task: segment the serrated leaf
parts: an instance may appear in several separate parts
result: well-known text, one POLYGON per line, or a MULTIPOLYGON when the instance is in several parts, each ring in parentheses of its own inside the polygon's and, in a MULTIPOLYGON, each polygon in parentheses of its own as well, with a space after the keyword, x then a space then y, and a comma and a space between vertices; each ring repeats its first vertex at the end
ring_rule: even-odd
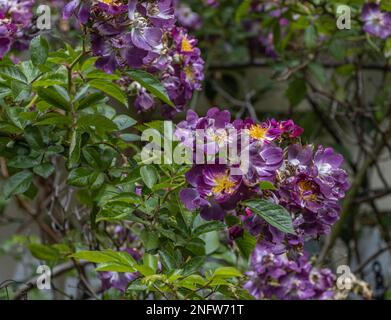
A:
POLYGON ((240 277, 242 276, 242 273, 240 271, 233 267, 221 267, 217 269, 216 269, 213 274, 213 277, 227 278, 240 277))
POLYGON ((75 258, 80 260, 84 260, 89 261, 95 263, 111 263, 116 262, 114 263, 125 265, 132 266, 136 264, 136 262, 132 256, 126 252, 118 252, 110 250, 104 251, 80 251, 71 255, 70 257, 75 258))
POLYGON ((175 258, 167 252, 165 251, 160 250, 159 253, 160 260, 164 268, 168 270, 166 271, 170 271, 176 268, 176 265, 175 258))
POLYGON ((199 235, 213 231, 217 231, 224 230, 225 228, 225 224, 219 221, 209 221, 197 227, 193 230, 193 234, 197 236, 199 235))
POLYGON ((289 213, 286 209, 279 205, 273 203, 269 201, 257 199, 243 201, 241 205, 248 207, 253 213, 258 215, 271 225, 283 232, 292 234, 296 234, 293 227, 292 219, 289 213))
POLYGON ((235 242, 243 256, 247 259, 248 259, 255 247, 257 242, 256 238, 252 236, 246 231, 245 231, 242 237, 235 239, 235 242))
POLYGON ((95 79, 89 82, 90 86, 103 92, 112 97, 126 106, 128 105, 127 102, 127 98, 124 92, 115 84, 111 82, 101 79, 95 79))
POLYGON ((69 110, 69 101, 64 97, 63 92, 59 92, 61 91, 60 87, 56 87, 52 86, 54 87, 43 88, 39 88, 37 91, 39 97, 46 102, 52 106, 56 108, 59 108, 65 110, 69 110))
POLYGON ((130 127, 131 127, 137 123, 137 121, 130 117, 126 115, 117 115, 113 120, 113 121, 117 126, 119 131, 126 129, 130 127))
POLYGON ((4 77, 6 79, 18 81, 28 84, 28 81, 25 75, 20 71, 18 67, 14 66, 1 66, 0 69, 0 75, 4 77))
POLYGON ((174 108, 175 108, 174 104, 172 102, 169 97, 167 92, 163 85, 153 76, 150 74, 144 71, 140 70, 135 70, 133 71, 128 71, 127 73, 132 79, 136 81, 143 87, 152 94, 170 106, 174 108))
POLYGON ((36 258, 40 260, 49 261, 55 261, 59 260, 61 256, 59 250, 53 247, 53 246, 38 244, 33 243, 29 245, 28 246, 28 247, 32 255, 36 258))
POLYGON ((143 258, 143 262, 144 266, 148 267, 149 268, 155 273, 156 273, 158 266, 158 258, 155 256, 148 253, 145 253, 143 258))
POLYGON ((48 57, 49 47, 48 41, 40 35, 37 36, 31 40, 30 45, 30 50, 31 60, 36 67, 45 63, 48 57))
POLYGON ((150 189, 157 183, 158 179, 158 175, 155 168, 152 166, 144 166, 140 168, 140 174, 142 179, 146 186, 150 189))
POLYGON ((47 178, 54 173, 55 169, 55 167, 50 163, 44 163, 34 167, 33 170, 34 173, 46 179, 47 178))
POLYGON ((21 194, 25 192, 29 189, 32 182, 33 175, 32 172, 28 171, 22 171, 15 174, 8 179, 5 183, 3 187, 3 194, 5 198, 8 198, 13 195, 17 194, 21 194))
POLYGON ((190 260, 184 265, 183 270, 183 276, 187 276, 199 272, 205 261, 205 257, 201 256, 199 257, 195 257, 190 260))
POLYGON ((87 168, 81 167, 82 168, 77 168, 71 171, 68 177, 68 183, 73 186, 80 187, 84 187, 88 185, 89 183, 89 178, 93 171, 87 168))
POLYGON ((68 158, 69 163, 69 167, 72 167, 79 161, 81 152, 81 136, 79 132, 80 131, 74 130, 72 133, 70 145, 69 150, 69 160, 68 158))

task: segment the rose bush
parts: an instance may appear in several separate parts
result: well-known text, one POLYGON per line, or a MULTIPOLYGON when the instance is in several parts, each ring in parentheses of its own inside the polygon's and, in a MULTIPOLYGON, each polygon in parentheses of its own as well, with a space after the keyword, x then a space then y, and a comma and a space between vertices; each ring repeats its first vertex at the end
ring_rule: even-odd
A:
MULTIPOLYGON (((351 27, 342 31, 338 26, 338 1, 271 1, 75 0, 50 2, 55 30, 41 31, 36 27, 36 6, 45 2, 0 0, 0 146, 3 208, 10 203, 20 206, 39 227, 39 237, 26 235, 10 240, 10 246, 21 245, 35 257, 53 267, 66 264, 77 272, 79 298, 177 299, 335 299, 347 296, 347 292, 338 287, 334 268, 325 264, 327 256, 349 220, 348 216, 360 208, 357 200, 368 187, 367 171, 377 165, 375 158, 388 147, 389 131, 387 122, 389 90, 379 84, 381 96, 366 97, 362 82, 362 70, 370 67, 384 71, 383 84, 387 83, 391 45, 391 2, 348 1, 349 13, 343 21, 351 27), (285 96, 289 109, 281 115, 275 110, 262 113, 255 106, 272 87, 281 82, 286 83, 285 96), (219 158, 226 146, 235 147, 235 159, 246 150, 248 170, 242 170, 241 163, 222 162, 219 158), (357 160, 346 144, 344 124, 358 137, 360 151, 357 160), (147 159, 143 157, 146 145, 153 146, 157 142, 161 145, 170 144, 174 147, 147 159), (252 81, 247 69, 265 67, 272 75, 252 81), (172 161, 178 148, 189 156, 186 162, 172 161), (56 33, 68 30, 67 41, 60 45, 56 33), (217 162, 194 162, 200 158, 217 157, 217 162), (167 135, 167 119, 173 119, 176 124, 167 135), (306 100, 313 111, 297 109, 306 100), (332 139, 316 139, 320 130, 332 139), (157 140, 144 139, 147 132, 153 132, 157 140), (89 283, 98 283, 98 290, 89 283), (199 153, 198 146, 206 143, 199 153)), ((353 285, 365 298, 370 295, 362 282, 353 285)), ((388 230, 379 217, 385 240, 388 230)))

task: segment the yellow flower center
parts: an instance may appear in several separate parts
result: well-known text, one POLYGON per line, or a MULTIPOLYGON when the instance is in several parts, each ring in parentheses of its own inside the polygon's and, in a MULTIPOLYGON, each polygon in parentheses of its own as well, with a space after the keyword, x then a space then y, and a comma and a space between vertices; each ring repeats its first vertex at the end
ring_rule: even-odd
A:
POLYGON ((314 183, 310 181, 300 181, 298 184, 298 185, 300 192, 301 197, 305 200, 315 201, 317 197, 316 194, 316 187, 314 183), (312 192, 308 194, 305 194, 309 192, 312 192))
POLYGON ((187 37, 185 37, 182 39, 181 46, 181 51, 186 52, 192 52, 193 50, 193 48, 191 44, 188 40, 187 37))
POLYGON ((215 180, 216 185, 212 188, 212 193, 215 194, 219 194, 226 193, 231 194, 235 191, 235 187, 236 183, 231 178, 228 174, 228 170, 226 175, 221 175, 216 177, 215 180))
POLYGON ((185 75, 186 73, 186 78, 191 82, 195 81, 194 80, 194 74, 191 67, 190 66, 186 66, 184 69, 185 75))
POLYGON ((106 4, 109 5, 119 6, 121 4, 120 1, 116 0, 100 0, 98 1, 106 4))
POLYGON ((252 125, 249 130, 249 133, 252 138, 258 140, 264 140, 266 139, 266 135, 268 131, 268 128, 263 127, 259 125, 252 125))

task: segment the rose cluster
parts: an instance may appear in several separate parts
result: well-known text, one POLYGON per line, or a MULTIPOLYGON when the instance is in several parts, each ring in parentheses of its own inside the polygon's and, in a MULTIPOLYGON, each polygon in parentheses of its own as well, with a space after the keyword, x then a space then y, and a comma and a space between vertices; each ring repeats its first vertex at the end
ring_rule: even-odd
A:
POLYGON ((303 130, 291 120, 277 121, 273 119, 258 123, 251 119, 231 121, 231 114, 227 111, 221 111, 217 108, 211 108, 205 117, 200 117, 194 112, 189 110, 185 121, 178 124, 175 133, 182 145, 192 149, 194 161, 200 160, 199 146, 206 160, 212 155, 220 154, 221 150, 231 149, 235 144, 238 155, 247 152, 248 157, 240 158, 241 163, 225 161, 223 164, 218 156, 216 162, 211 164, 194 164, 185 176, 190 187, 180 191, 180 197, 186 208, 191 211, 199 209, 202 217, 207 220, 224 220, 226 216, 236 216, 239 222, 228 230, 231 240, 243 236, 245 229, 257 238, 258 244, 253 256, 251 270, 248 274, 250 279, 244 287, 257 298, 312 299, 331 298, 331 289, 334 278, 330 270, 314 270, 302 250, 305 241, 327 233, 339 217, 340 207, 339 203, 349 186, 346 173, 341 167, 344 158, 329 148, 300 144, 300 137, 303 130), (287 210, 292 219, 294 234, 286 233, 270 224, 246 206, 244 200, 258 199, 279 205, 287 210), (243 170, 243 161, 247 162, 247 170, 243 170))
POLYGON ((284 121, 268 120, 258 124, 251 119, 231 121, 230 112, 212 108, 205 117, 200 117, 193 111, 188 111, 186 120, 178 124, 175 133, 183 145, 194 149, 194 161, 200 157, 195 147, 199 148, 200 142, 205 143, 205 156, 215 155, 227 145, 230 151, 235 144, 240 155, 244 151, 248 152, 247 170, 240 171, 244 163, 231 162, 221 163, 221 159, 217 159, 215 164, 196 164, 187 172, 186 177, 190 187, 181 190, 180 197, 187 209, 193 211, 199 208, 202 217, 207 220, 224 220, 226 215, 237 215, 241 221, 240 228, 245 228, 254 236, 262 236, 262 243, 277 252, 281 253, 291 249, 300 249, 305 240, 328 233, 332 224, 338 219, 340 208, 339 202, 344 196, 349 186, 346 173, 341 167, 344 158, 331 149, 300 144, 299 137, 303 131, 291 120, 284 121), (263 199, 284 207, 291 215, 295 234, 287 234, 275 228, 249 209, 239 204, 247 199, 263 199), (249 138, 247 144, 243 145, 242 138, 244 134, 249 138), (200 129, 205 134, 200 138, 198 133, 200 129), (261 186, 265 183, 273 187, 267 188, 261 186))
POLYGON ((28 30, 31 26, 33 15, 32 9, 36 0, 0 0, 0 60, 12 49, 23 50, 28 47, 28 42, 31 38, 28 34, 28 30))
MULTIPOLYGON (((175 9, 173 0, 156 0, 152 1, 132 0, 127 1, 105 0, 85 1, 73 0, 64 8, 63 17, 67 19, 74 14, 84 28, 91 36, 91 46, 93 55, 97 57, 96 66, 108 73, 113 73, 117 68, 122 69, 130 68, 135 69, 143 69, 153 74, 160 80, 177 109, 181 110, 191 98, 194 90, 200 90, 203 78, 204 62, 201 57, 200 51, 197 47, 197 41, 187 33, 186 29, 176 26, 175 9)), ((146 111, 153 107, 155 103, 154 97, 136 83, 130 82, 129 89, 136 91, 137 98, 134 104, 139 111, 146 111)))
POLYGON ((333 286, 335 282, 335 275, 328 269, 318 269, 313 267, 306 254, 294 261, 289 259, 284 255, 275 255, 258 244, 252 255, 250 271, 247 272, 249 279, 244 286, 249 292, 253 296, 258 299, 306 300, 311 299, 317 300, 332 299, 334 296, 333 286))

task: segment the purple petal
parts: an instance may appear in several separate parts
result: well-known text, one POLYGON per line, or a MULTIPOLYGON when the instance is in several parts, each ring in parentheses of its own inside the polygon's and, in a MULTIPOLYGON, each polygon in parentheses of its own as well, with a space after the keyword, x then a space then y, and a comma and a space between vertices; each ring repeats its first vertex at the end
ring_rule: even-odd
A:
POLYGON ((76 9, 80 2, 80 0, 73 0, 65 6, 62 12, 62 17, 64 20, 68 20, 74 13, 76 9))
POLYGON ((200 214, 203 219, 208 221, 213 220, 217 220, 222 221, 224 218, 226 214, 226 212, 222 209, 220 205, 216 204, 213 204, 209 207, 205 207, 201 209, 201 213, 200 214))

